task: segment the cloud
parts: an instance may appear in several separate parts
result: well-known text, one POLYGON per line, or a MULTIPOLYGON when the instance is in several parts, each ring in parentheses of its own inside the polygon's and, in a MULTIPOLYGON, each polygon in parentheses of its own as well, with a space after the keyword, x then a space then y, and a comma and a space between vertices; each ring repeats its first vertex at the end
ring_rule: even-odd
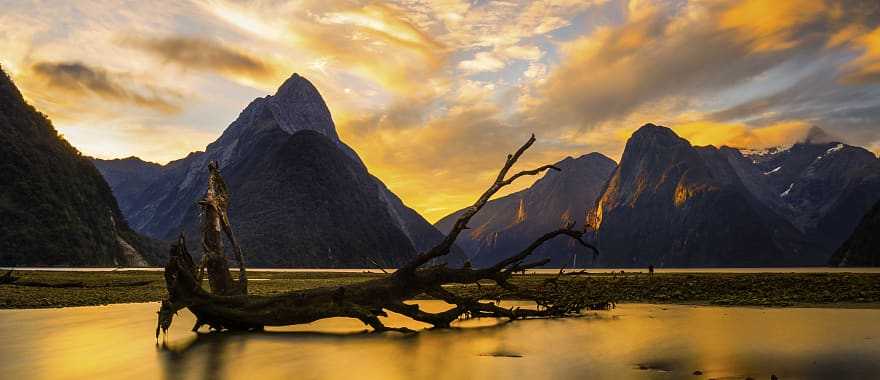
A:
POLYGON ((722 12, 719 18, 720 26, 724 29, 732 29, 737 31, 737 38, 749 45, 752 50, 757 52, 787 49, 795 46, 802 42, 802 27, 816 21, 821 17, 828 15, 830 5, 823 0, 790 0, 775 2, 769 2, 762 0, 746 0, 736 3, 722 12))
POLYGON ((43 81, 48 90, 60 92, 70 96, 98 96, 103 99, 116 102, 127 103, 140 107, 153 109, 163 113, 172 114, 180 111, 180 106, 158 93, 165 92, 164 96, 178 97, 175 93, 147 85, 141 85, 142 89, 136 89, 125 75, 117 73, 112 73, 98 67, 90 66, 80 62, 37 62, 31 66, 31 70, 36 79, 43 81))
MULTIPOLYGON (((352 80, 353 75, 359 81, 375 83, 384 91, 409 94, 433 92, 448 81, 444 72, 449 52, 445 45, 413 22, 407 13, 393 5, 371 4, 361 5, 357 3, 306 1, 295 6, 269 3, 241 3, 219 0, 199 2, 209 13, 215 15, 218 19, 270 43, 276 51, 295 52, 291 62, 302 62, 299 67, 306 66, 306 62, 321 62, 320 69, 313 73, 325 78, 329 81, 352 80)), ((351 88, 350 83, 338 83, 340 87, 351 88)))
POLYGON ((533 61, 539 60, 543 55, 543 51, 538 46, 530 45, 513 45, 499 49, 499 51, 505 58, 533 61))
POLYGON ((841 79, 844 84, 880 83, 880 26, 866 34, 859 35, 859 29, 845 31, 851 33, 839 38, 844 39, 850 39, 852 49, 860 51, 860 55, 854 60, 843 66, 842 71, 841 79))
POLYGON ((743 124, 729 124, 706 121, 697 121, 688 123, 671 126, 674 131, 682 137, 688 140, 694 145, 699 146, 708 145, 758 149, 791 144, 804 140, 811 126, 801 121, 784 122, 763 127, 754 128, 743 124))
MULTIPOLYGON (((537 83, 529 94, 533 100, 525 116, 530 122, 542 124, 549 129, 578 129, 583 131, 639 113, 648 114, 645 110, 659 108, 666 112, 664 119, 675 119, 675 112, 704 110, 722 93, 740 88, 739 101, 753 102, 774 86, 791 86, 785 82, 756 84, 748 88, 742 86, 770 73, 784 64, 792 67, 784 77, 796 79, 796 68, 808 66, 823 57, 834 56, 825 47, 835 33, 848 27, 855 17, 833 13, 821 2, 801 0, 771 5, 749 0, 740 2, 691 2, 678 7, 662 7, 653 3, 636 7, 620 25, 600 27, 590 34, 561 44, 561 63, 550 71, 543 83, 537 83), (774 19, 764 19, 764 11, 774 19)), ((852 89, 842 90, 832 82, 828 88, 853 95, 852 89)), ((760 101, 748 104, 753 112, 761 108, 760 101)), ((830 62, 836 68, 840 62, 830 62)), ((814 94, 801 94, 806 98, 814 94)))
POLYGON ((479 52, 474 55, 473 59, 462 61, 458 65, 459 69, 460 69, 467 73, 493 72, 501 69, 505 67, 505 63, 497 58, 490 52, 479 52))
POLYGON ((130 37, 121 40, 124 45, 142 50, 155 56, 163 61, 177 64, 187 69, 208 70, 232 76, 244 76, 259 81, 277 78, 279 70, 271 64, 246 52, 225 44, 212 40, 203 38, 174 36, 158 38, 130 37))

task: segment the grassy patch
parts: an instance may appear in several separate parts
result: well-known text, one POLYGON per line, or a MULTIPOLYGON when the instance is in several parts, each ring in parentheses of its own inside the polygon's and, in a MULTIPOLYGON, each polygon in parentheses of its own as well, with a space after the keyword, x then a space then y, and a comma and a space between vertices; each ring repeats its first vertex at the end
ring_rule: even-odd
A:
MULTIPOLYGON (((651 276, 644 274, 594 274, 578 276, 564 276, 561 281, 571 282, 597 301, 614 301, 620 303, 666 303, 741 306, 810 306, 849 307, 858 306, 875 307, 880 304, 880 274, 852 273, 762 273, 758 274, 738 273, 664 273, 651 276)), ((50 283, 81 282, 83 286, 71 288, 52 288, 0 285, 0 308, 37 308, 100 305, 104 304, 160 301, 166 294, 162 272, 125 271, 115 272, 60 272, 22 271, 15 274, 22 280, 50 283), (149 281, 146 285, 124 286, 119 285, 139 281, 149 281)), ((385 276, 377 273, 295 272, 255 272, 249 272, 251 294, 267 295, 325 286, 344 286, 385 276)), ((472 285, 455 285, 447 288, 453 292, 478 296, 488 299, 512 297, 487 282, 479 287, 472 285)), ((513 283, 525 288, 540 290, 550 275, 514 276, 513 283)))

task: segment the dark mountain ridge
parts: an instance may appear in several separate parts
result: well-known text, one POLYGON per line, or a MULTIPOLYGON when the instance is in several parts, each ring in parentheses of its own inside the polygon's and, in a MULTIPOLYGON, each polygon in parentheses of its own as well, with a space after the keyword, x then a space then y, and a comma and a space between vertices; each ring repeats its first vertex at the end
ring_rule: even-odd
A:
POLYGON ((596 204, 588 216, 588 224, 594 228, 593 234, 602 253, 600 265, 623 267, 654 265, 660 267, 718 266, 766 266, 818 264, 823 260, 813 246, 788 222, 774 213, 753 196, 741 179, 728 151, 709 146, 696 148, 667 128, 646 123, 627 142, 621 161, 596 204))
POLYGON ((138 235, 130 229, 118 206, 110 188, 88 158, 83 156, 57 133, 48 118, 26 103, 21 94, 6 73, 0 70, 0 221, 0 266, 142 266, 159 264, 165 252, 158 243, 138 235))

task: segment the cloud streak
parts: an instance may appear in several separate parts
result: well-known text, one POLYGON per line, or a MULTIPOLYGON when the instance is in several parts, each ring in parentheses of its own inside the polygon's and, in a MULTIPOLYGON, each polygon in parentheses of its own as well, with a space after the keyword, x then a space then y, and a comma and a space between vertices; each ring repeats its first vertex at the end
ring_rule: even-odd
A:
POLYGON ((167 114, 177 113, 181 110, 179 105, 157 93, 166 92, 151 86, 144 86, 142 90, 136 89, 129 85, 124 75, 109 72, 101 68, 87 65, 80 62, 37 62, 30 67, 36 78, 43 81, 49 89, 65 93, 71 96, 98 96, 104 99, 116 102, 127 103, 140 107, 152 109, 167 114))
POLYGON ((258 81, 269 79, 278 75, 278 69, 271 64, 239 49, 205 38, 172 36, 157 38, 129 37, 122 39, 122 44, 144 51, 158 58, 162 61, 177 64, 187 69, 202 70, 208 70, 227 75, 248 77, 258 81))

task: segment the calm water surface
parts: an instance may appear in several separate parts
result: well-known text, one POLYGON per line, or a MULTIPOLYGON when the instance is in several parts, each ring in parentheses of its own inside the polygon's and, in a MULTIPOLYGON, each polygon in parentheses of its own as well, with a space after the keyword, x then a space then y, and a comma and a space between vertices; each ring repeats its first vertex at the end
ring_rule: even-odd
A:
MULTIPOLYGON (((190 314, 181 311, 164 345, 155 343, 154 336, 156 303, 39 310, 0 310, 0 379, 272 379, 572 379, 595 378, 621 379, 744 378, 767 379, 774 373, 781 379, 880 378, 880 309, 795 309, 731 308, 629 304, 576 319, 536 320, 499 324, 493 320, 469 321, 452 330, 428 331, 413 335, 360 333, 365 329, 357 320, 331 319, 310 325, 255 334, 194 334, 188 331, 194 320, 190 314), (705 374, 701 377, 691 375, 696 369, 705 374)), ((386 322, 397 326, 424 327, 393 315, 386 322)), ((445 305, 438 301, 419 302, 428 310, 441 310, 445 305)))

